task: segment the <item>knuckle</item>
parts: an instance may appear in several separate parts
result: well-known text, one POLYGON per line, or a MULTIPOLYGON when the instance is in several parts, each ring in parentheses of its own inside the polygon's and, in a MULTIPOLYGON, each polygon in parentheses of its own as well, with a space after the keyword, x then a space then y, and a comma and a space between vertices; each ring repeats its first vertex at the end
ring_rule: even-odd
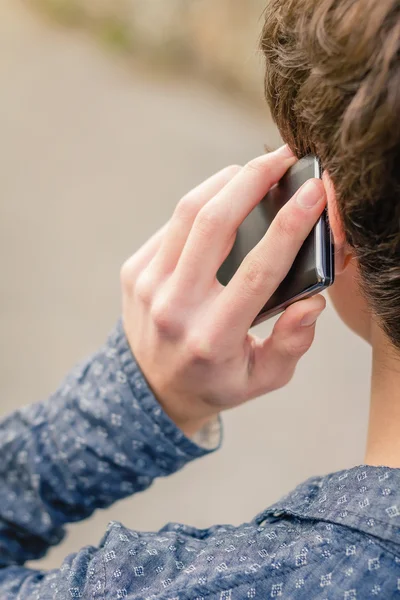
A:
POLYGON ((156 327, 159 332, 168 333, 174 331, 175 322, 171 308, 171 303, 165 298, 160 298, 162 299, 155 300, 152 306, 150 313, 152 322, 156 327))
POLYGON ((174 213, 174 217, 180 220, 186 221, 190 221, 194 220, 196 213, 196 207, 194 197, 192 192, 189 192, 179 201, 175 209, 174 213))
POLYGON ((155 286, 153 281, 148 271, 146 270, 139 275, 135 287, 135 294, 143 303, 147 305, 151 304, 154 296, 155 290, 155 286))
POLYGON ((134 276, 132 259, 127 259, 129 260, 125 261, 120 270, 120 279, 121 285, 123 292, 130 295, 133 291, 134 287, 134 276))
POLYGON ((284 209, 279 212, 276 219, 276 225, 277 233, 280 237, 289 238, 295 237, 298 233, 299 228, 298 225, 298 218, 290 211, 284 209))
MULTIPOLYGON (((245 287, 253 293, 257 294, 262 292, 265 288, 266 278, 266 271, 265 266, 260 260, 248 255, 244 262, 244 283, 245 287)), ((267 273, 270 275, 270 272, 267 273)))
POLYGON ((197 229, 201 234, 205 236, 210 237, 214 235, 214 233, 218 232, 222 229, 223 225, 225 219, 222 219, 220 214, 212 207, 206 205, 206 206, 201 209, 196 218, 195 224, 197 229))
POLYGON ((312 343, 312 339, 306 342, 305 343, 303 339, 301 342, 296 342, 291 340, 287 340, 284 344, 284 350, 285 354, 292 358, 297 359, 301 358, 310 348, 312 343))
POLYGON ((196 362, 202 362, 207 363, 214 362, 216 355, 214 348, 211 342, 204 333, 190 335, 192 336, 187 340, 187 347, 190 358, 196 362))
POLYGON ((247 171, 254 172, 254 171, 258 174, 263 174, 268 164, 268 160, 264 154, 263 156, 259 156, 251 160, 246 164, 245 168, 247 171))

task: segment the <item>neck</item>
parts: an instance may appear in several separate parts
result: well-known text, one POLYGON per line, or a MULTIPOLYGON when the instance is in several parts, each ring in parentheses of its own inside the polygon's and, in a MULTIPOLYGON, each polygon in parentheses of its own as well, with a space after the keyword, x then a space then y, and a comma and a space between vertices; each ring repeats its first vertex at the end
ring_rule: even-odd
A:
POLYGON ((370 465, 377 466, 385 466, 395 468, 400 468, 400 357, 379 327, 374 324, 372 334, 373 358, 371 389, 371 401, 366 456, 365 462, 370 465))

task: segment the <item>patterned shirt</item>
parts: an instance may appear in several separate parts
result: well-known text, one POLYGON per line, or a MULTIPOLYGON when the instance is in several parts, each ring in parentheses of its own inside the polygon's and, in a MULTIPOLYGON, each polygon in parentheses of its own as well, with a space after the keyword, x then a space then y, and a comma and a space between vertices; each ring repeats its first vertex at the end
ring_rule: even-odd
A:
POLYGON ((88 546, 67 557, 60 568, 46 572, 24 567, 26 561, 42 557, 48 548, 63 539, 66 523, 78 521, 124 497, 146 489, 156 477, 167 476, 192 460, 208 453, 210 449, 186 438, 169 419, 158 404, 132 355, 120 323, 105 345, 94 357, 72 372, 54 395, 46 401, 17 411, 0 424, 0 600, 90 599, 105 600, 234 600, 278 598, 304 600, 400 598, 400 469, 361 466, 323 477, 312 478, 264 512, 242 526, 220 525, 201 530, 180 524, 169 524, 155 533, 132 531, 116 521, 110 524, 98 547, 88 546))

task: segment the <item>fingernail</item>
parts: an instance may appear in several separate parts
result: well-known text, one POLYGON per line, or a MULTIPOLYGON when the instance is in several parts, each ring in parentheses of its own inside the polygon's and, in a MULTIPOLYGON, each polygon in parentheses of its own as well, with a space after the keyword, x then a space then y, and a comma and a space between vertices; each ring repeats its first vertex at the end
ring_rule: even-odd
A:
POLYGON ((311 208, 315 206, 321 200, 323 196, 321 192, 320 186, 314 180, 310 180, 305 183, 298 193, 296 198, 298 203, 304 208, 311 208))
POLYGON ((301 322, 301 326, 305 327, 309 327, 315 324, 319 317, 322 313, 324 309, 319 311, 315 311, 306 315, 302 320, 301 322))

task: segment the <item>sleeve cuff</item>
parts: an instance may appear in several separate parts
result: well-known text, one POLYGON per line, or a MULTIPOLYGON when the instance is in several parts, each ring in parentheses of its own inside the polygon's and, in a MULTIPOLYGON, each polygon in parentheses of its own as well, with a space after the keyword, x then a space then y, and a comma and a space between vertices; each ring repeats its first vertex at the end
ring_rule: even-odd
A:
POLYGON ((196 444, 206 450, 212 451, 217 449, 220 445, 222 434, 222 425, 220 417, 213 420, 206 425, 199 431, 190 438, 196 444))
POLYGON ((182 432, 168 416, 161 407, 149 386, 131 350, 120 319, 117 326, 111 336, 110 346, 115 348, 119 361, 131 387, 134 396, 153 423, 155 427, 164 438, 174 445, 177 453, 182 459, 187 461, 204 456, 219 449, 222 443, 222 424, 220 418, 215 419, 198 432, 190 439, 182 432))

